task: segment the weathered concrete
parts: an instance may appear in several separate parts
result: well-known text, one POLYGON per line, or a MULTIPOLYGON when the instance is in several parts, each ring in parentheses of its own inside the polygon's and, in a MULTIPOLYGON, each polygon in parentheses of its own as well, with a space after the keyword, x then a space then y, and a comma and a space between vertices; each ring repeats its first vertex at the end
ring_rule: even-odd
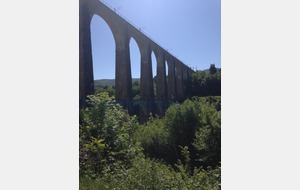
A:
POLYGON ((150 113, 162 116, 167 106, 169 101, 174 101, 183 100, 187 95, 185 82, 188 80, 194 71, 188 67, 149 38, 139 30, 133 26, 101 2, 97 0, 79 0, 79 65, 80 69, 79 78, 79 88, 80 108, 84 107, 86 96, 93 93, 94 89, 93 67, 92 58, 91 44, 90 23, 93 16, 98 15, 107 23, 113 34, 115 42, 116 52, 115 94, 116 100, 124 106, 131 113, 133 113, 132 80, 131 73, 130 52, 129 43, 131 38, 134 38, 138 45, 141 56, 141 79, 140 86, 141 90, 140 94, 141 100, 137 101, 139 107, 135 104, 135 108, 140 111, 141 121, 145 121, 148 117, 150 113), (153 50, 157 61, 156 91, 156 96, 154 96, 154 86, 153 79, 151 54, 153 50), (166 76, 166 60, 168 67, 168 76, 166 76))
POLYGON ((146 99, 149 100, 153 100, 154 98, 153 81, 152 68, 151 51, 148 43, 145 40, 145 42, 141 49, 140 48, 141 54, 141 88, 140 95, 142 100, 146 99))
POLYGON ((116 70, 115 91, 115 96, 117 101, 128 109, 129 113, 132 113, 132 88, 131 67, 130 60, 129 43, 129 39, 127 33, 124 33, 124 35, 117 38, 116 41, 116 70))
POLYGON ((85 105, 85 97, 89 94, 93 93, 94 89, 93 69, 92 60, 91 46, 90 27, 91 16, 90 11, 88 4, 84 1, 80 1, 79 12, 79 96, 80 100, 79 103, 80 107, 86 106, 85 105))
POLYGON ((183 79, 184 97, 186 97, 184 98, 189 97, 188 86, 189 85, 188 82, 188 69, 190 68, 186 67, 188 66, 182 65, 182 75, 183 79))
POLYGON ((162 50, 157 50, 157 53, 155 53, 157 62, 156 74, 157 72, 156 81, 156 100, 167 100, 167 87, 166 72, 165 59, 164 54, 162 50))
POLYGON ((142 121, 144 121, 148 118, 150 113, 154 113, 154 89, 153 84, 152 65, 151 54, 151 50, 149 46, 149 42, 145 41, 143 42, 140 50, 141 52, 141 71, 140 96, 142 101, 144 102, 143 109, 140 116, 142 121))
POLYGON ((155 101, 156 99, 155 108, 155 113, 159 115, 159 116, 163 116, 164 113, 167 106, 168 100, 167 84, 166 73, 165 58, 163 50, 159 48, 155 48, 154 51, 154 52, 156 56, 157 66, 156 71, 157 69, 156 82, 156 94, 155 101))
POLYGON ((175 98, 179 101, 181 101, 185 98, 184 96, 184 92, 183 79, 183 75, 182 64, 177 60, 175 60, 176 80, 176 93, 177 97, 175 98))

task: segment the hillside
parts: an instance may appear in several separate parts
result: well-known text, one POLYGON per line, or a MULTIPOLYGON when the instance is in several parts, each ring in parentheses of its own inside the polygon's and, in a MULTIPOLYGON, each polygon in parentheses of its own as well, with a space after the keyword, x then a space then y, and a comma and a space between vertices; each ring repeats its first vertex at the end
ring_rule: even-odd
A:
MULTIPOLYGON (((105 86, 115 86, 115 79, 96 79, 98 80, 94 80, 94 83, 95 89, 99 88, 103 88, 105 86)), ((140 82, 140 79, 138 78, 134 78, 133 77, 132 82, 140 82)))

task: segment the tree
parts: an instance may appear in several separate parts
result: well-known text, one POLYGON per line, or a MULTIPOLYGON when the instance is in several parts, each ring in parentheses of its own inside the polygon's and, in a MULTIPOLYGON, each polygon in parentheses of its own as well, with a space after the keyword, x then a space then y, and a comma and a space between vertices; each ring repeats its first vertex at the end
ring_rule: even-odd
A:
POLYGON ((215 64, 211 64, 209 70, 210 75, 211 74, 215 74, 217 72, 217 68, 216 70, 215 64))
POLYGON ((191 157, 193 162, 194 158, 194 153, 192 143, 195 136, 195 130, 200 127, 200 122, 199 118, 200 110, 200 106, 197 101, 192 101, 188 99, 181 104, 177 104, 179 103, 174 104, 168 108, 165 114, 164 120, 164 124, 170 133, 170 143, 173 147, 176 157, 174 161, 181 157, 180 156, 181 149, 179 145, 183 147, 186 145, 191 152, 191 157))
POLYGON ((208 166, 215 167, 220 165, 221 159, 221 112, 217 110, 216 105, 220 103, 217 99, 213 100, 212 101, 212 97, 200 100, 201 104, 201 113, 199 118, 201 127, 196 130, 195 137, 193 144, 197 152, 200 162, 202 166, 208 166), (215 100, 215 103, 211 102, 215 100))
POLYGON ((118 160, 121 160, 125 162, 130 159, 131 155, 129 152, 133 147, 131 137, 138 125, 136 117, 131 117, 126 110, 123 109, 121 105, 115 103, 112 97, 110 97, 106 91, 98 94, 88 96, 88 100, 87 102, 89 106, 82 110, 80 114, 82 119, 79 128, 79 155, 80 175, 84 175, 95 176, 100 174, 103 170, 104 166, 118 160))
POLYGON ((221 94, 221 73, 220 69, 217 73, 217 67, 216 69, 213 63, 209 69, 209 72, 203 71, 197 71, 192 75, 191 90, 191 95, 194 96, 220 96, 221 94))
POLYGON ((133 99, 137 100, 140 99, 140 85, 138 81, 134 81, 136 82, 133 82, 132 87, 133 99))

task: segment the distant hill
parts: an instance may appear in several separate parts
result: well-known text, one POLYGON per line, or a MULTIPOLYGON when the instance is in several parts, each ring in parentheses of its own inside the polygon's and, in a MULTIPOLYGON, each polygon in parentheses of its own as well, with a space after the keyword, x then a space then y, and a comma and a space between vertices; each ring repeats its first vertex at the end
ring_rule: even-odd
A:
MULTIPOLYGON (((95 89, 97 88, 101 88, 105 86, 115 86, 115 79, 96 79, 98 80, 94 80, 94 83, 95 89)), ((140 79, 138 78, 132 78, 132 82, 140 82, 140 79)))
MULTIPOLYGON (((200 71, 203 71, 208 74, 209 73, 209 69, 205 69, 200 71)), ((220 68, 216 68, 217 72, 221 71, 220 70, 220 68)))

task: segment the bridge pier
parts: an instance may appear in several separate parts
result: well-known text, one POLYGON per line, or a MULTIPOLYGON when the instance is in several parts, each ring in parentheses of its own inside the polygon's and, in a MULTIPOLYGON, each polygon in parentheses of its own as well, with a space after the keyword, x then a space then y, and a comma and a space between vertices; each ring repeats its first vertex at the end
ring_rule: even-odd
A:
POLYGON ((184 99, 184 95, 183 78, 183 72, 181 63, 177 60, 175 61, 176 75, 176 93, 177 97, 176 97, 178 101, 182 101, 184 99))
POLYGON ((168 96, 169 100, 176 100, 177 96, 176 95, 176 89, 175 72, 175 66, 174 59, 168 56, 167 58, 168 66, 168 96))
POLYGON ((121 35, 116 36, 116 64, 115 85, 115 97, 118 103, 122 105, 127 109, 130 114, 133 112, 132 93, 132 87, 131 66, 130 61, 129 42, 129 38, 127 34, 127 32, 126 32, 121 35))
POLYGON ((79 12, 79 108, 83 108, 86 104, 85 99, 86 101, 86 96, 93 93, 94 91, 94 84, 93 69, 92 56, 91 41, 90 28, 91 16, 88 4, 84 1, 80 1, 79 12))
POLYGON ((157 67, 156 86, 156 96, 155 101, 156 99, 156 106, 155 104, 156 109, 155 110, 156 112, 160 117, 163 116, 167 102, 167 86, 166 73, 165 58, 164 53, 162 50, 158 50, 156 53, 157 63, 157 67))
POLYGON ((183 80, 184 95, 184 98, 187 98, 188 96, 189 91, 188 93, 188 87, 189 83, 188 82, 188 78, 187 67, 184 65, 182 65, 182 70, 183 76, 182 74, 183 80))
POLYGON ((146 108, 141 113, 140 117, 142 122, 146 121, 149 116, 150 112, 154 114, 154 95, 153 80, 152 67, 151 54, 151 50, 149 46, 149 42, 145 40, 140 43, 141 61, 141 75, 140 90, 140 94, 141 100, 146 108))

